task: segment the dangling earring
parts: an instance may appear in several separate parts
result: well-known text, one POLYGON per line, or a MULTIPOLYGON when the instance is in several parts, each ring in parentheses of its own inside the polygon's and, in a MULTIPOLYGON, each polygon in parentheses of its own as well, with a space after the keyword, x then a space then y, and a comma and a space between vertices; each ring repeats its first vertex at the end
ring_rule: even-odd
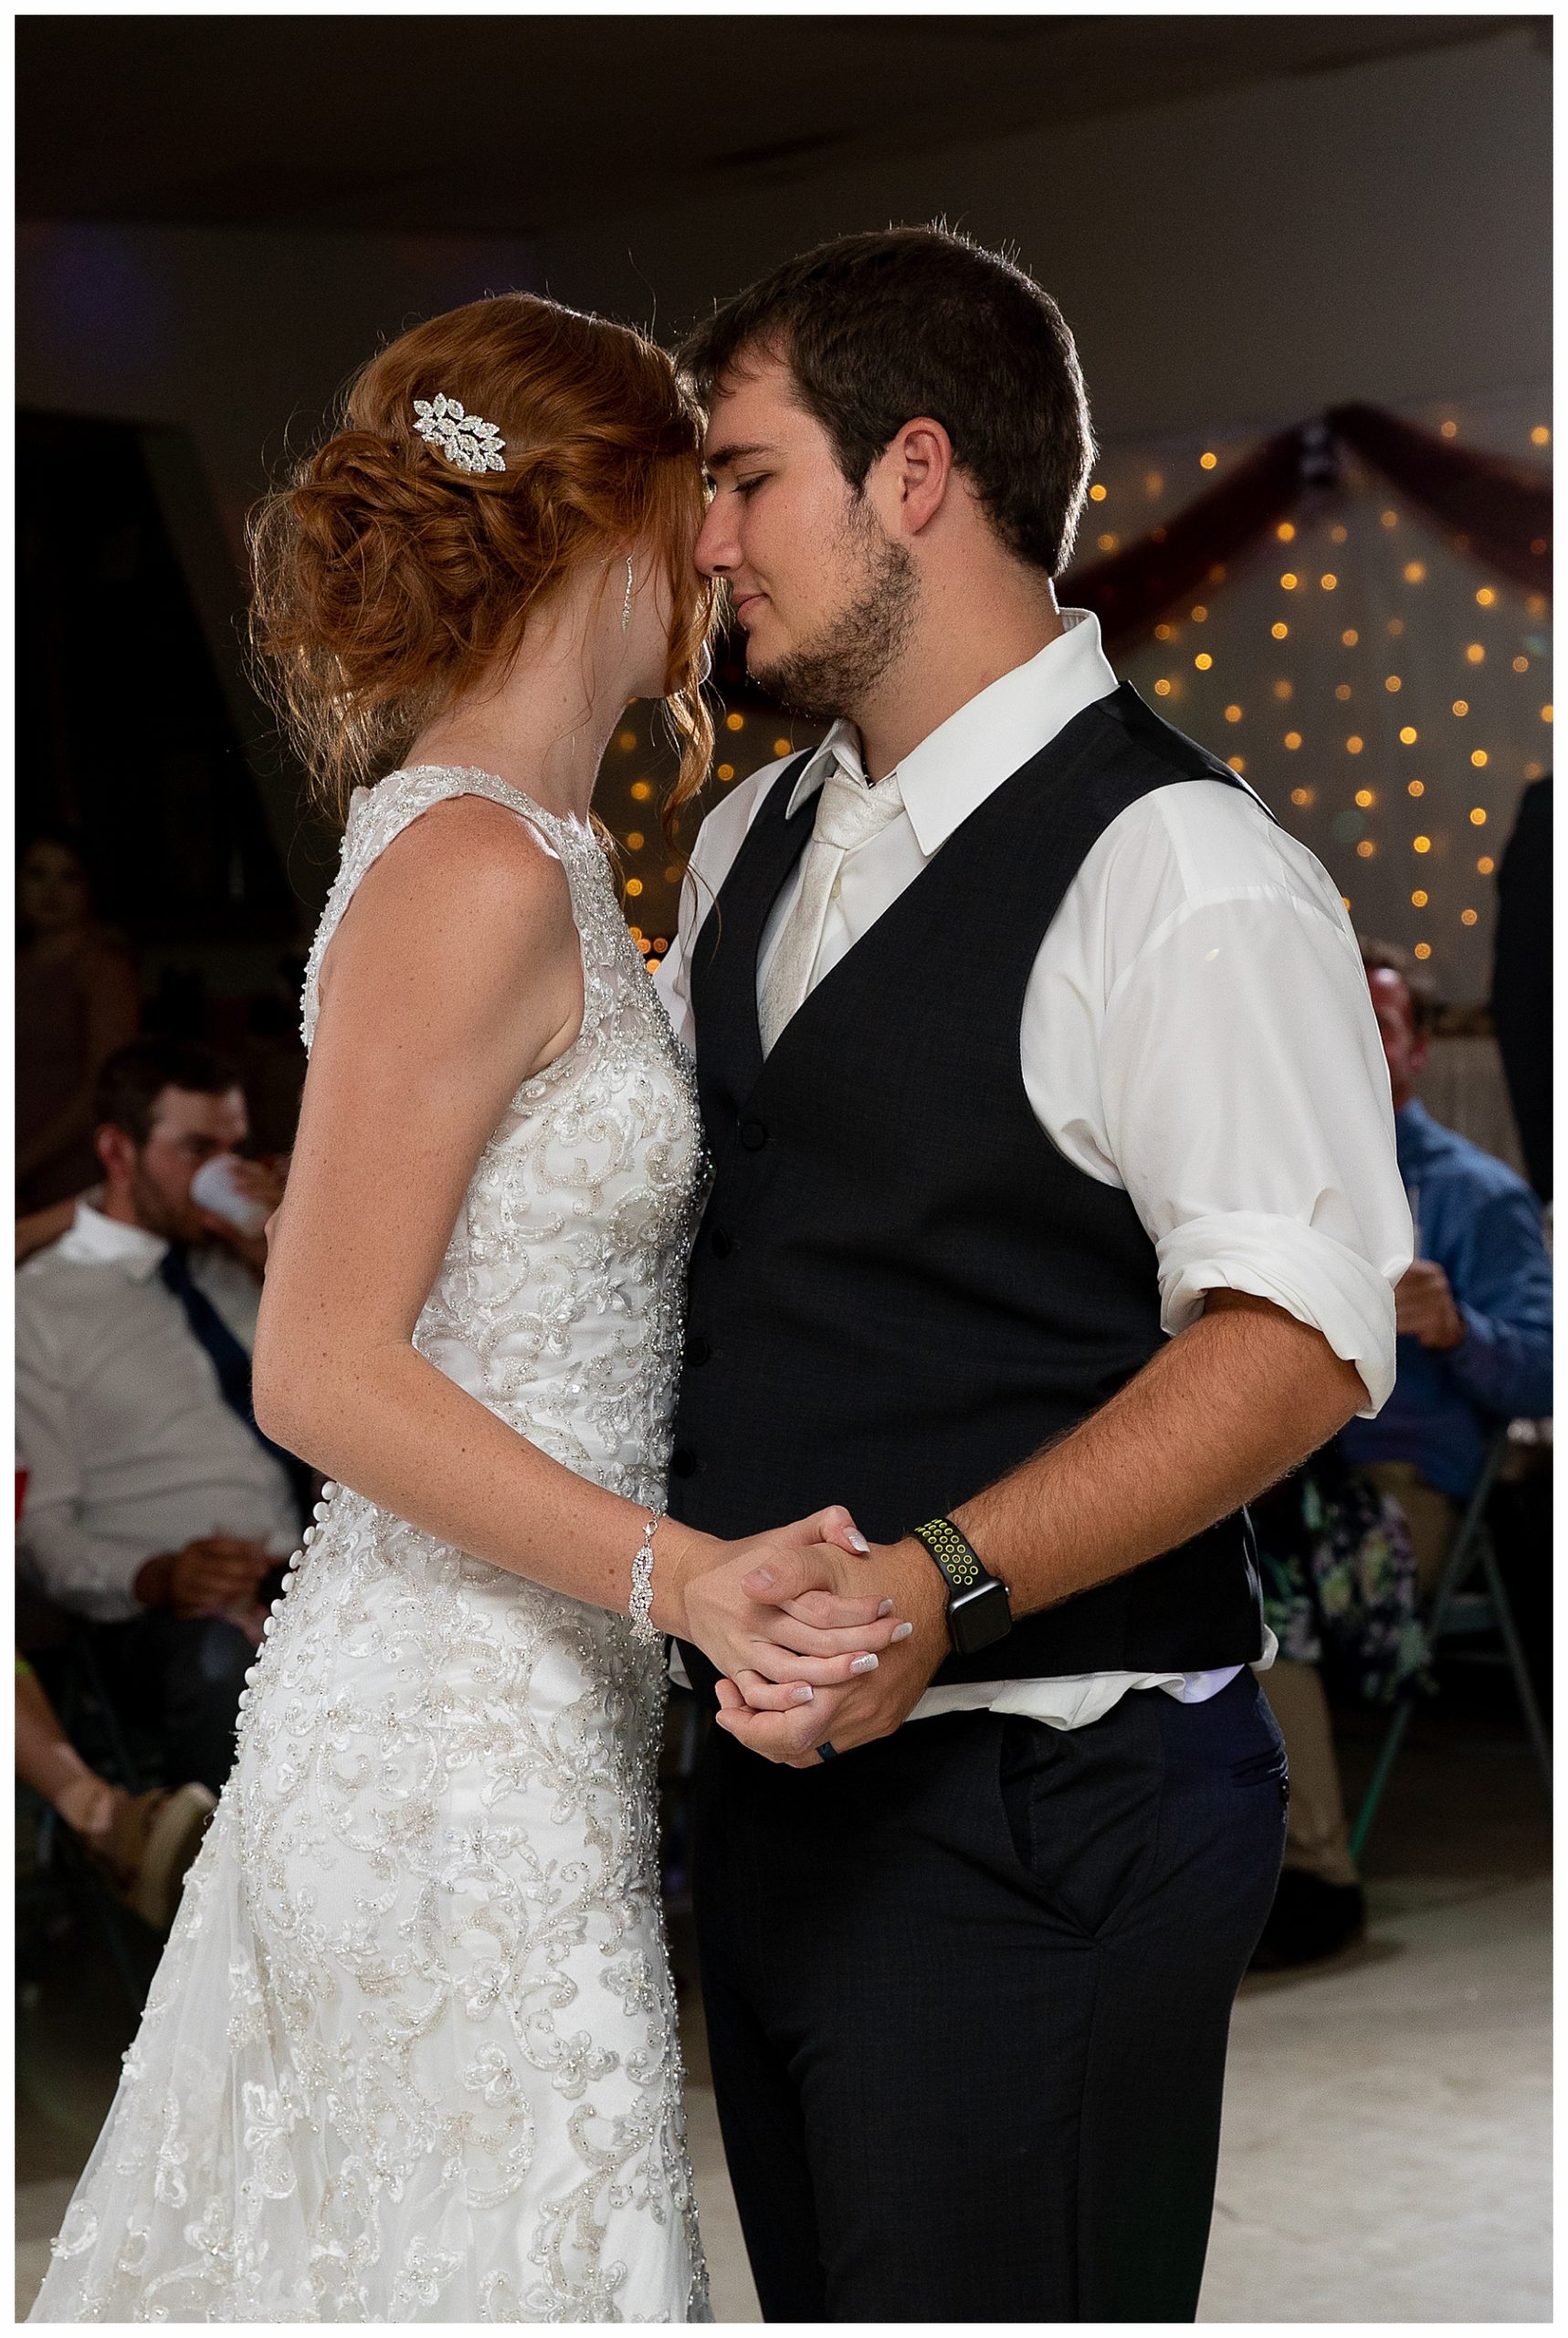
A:
POLYGON ((621 620, 623 632, 629 630, 634 586, 634 568, 632 560, 628 558, 626 563, 626 584, 621 620))

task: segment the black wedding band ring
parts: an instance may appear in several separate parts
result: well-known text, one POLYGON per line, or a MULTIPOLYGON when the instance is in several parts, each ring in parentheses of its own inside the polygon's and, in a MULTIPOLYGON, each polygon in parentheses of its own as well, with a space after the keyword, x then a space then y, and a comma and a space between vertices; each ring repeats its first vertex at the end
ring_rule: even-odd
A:
POLYGON ((829 1742, 823 1741, 816 1749, 822 1761, 826 1762, 837 1758, 836 1750, 829 1742))

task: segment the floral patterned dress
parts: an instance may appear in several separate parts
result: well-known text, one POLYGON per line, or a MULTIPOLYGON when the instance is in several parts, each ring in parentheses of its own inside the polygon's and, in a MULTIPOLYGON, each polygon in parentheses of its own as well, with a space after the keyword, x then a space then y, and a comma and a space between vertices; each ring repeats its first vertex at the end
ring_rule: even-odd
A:
POLYGON ((1300 1470, 1250 1506, 1258 1543, 1267 1620, 1285 1659, 1319 1666, 1337 1694, 1375 1704, 1393 1702, 1411 1682, 1422 1682, 1430 1653, 1420 1620, 1416 1571, 1405 1520, 1397 1504, 1330 1447, 1317 1454, 1300 1470))

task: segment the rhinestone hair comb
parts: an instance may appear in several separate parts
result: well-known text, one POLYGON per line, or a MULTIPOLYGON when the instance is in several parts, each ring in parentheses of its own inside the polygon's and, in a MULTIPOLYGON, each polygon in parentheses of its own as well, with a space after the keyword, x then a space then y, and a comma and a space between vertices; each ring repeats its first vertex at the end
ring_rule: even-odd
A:
POLYGON ((466 412, 461 403, 439 394, 431 401, 415 399, 415 430, 456 467, 472 474, 507 469, 501 452, 506 443, 499 435, 499 426, 466 412))

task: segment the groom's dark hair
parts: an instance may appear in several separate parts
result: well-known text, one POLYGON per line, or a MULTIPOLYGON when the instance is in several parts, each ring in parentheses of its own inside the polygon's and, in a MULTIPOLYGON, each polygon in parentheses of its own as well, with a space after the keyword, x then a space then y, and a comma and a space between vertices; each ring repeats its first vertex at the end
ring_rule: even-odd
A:
POLYGON ((943 424, 956 458, 1005 544, 1020 560, 1055 576, 1071 552, 1095 451, 1083 382, 1071 333, 1051 298, 1012 261, 939 225, 847 236, 809 250, 717 306, 686 338, 677 360, 702 402, 751 355, 775 355, 788 363, 804 406, 827 429, 844 475, 856 491, 903 424, 922 414, 943 424))

